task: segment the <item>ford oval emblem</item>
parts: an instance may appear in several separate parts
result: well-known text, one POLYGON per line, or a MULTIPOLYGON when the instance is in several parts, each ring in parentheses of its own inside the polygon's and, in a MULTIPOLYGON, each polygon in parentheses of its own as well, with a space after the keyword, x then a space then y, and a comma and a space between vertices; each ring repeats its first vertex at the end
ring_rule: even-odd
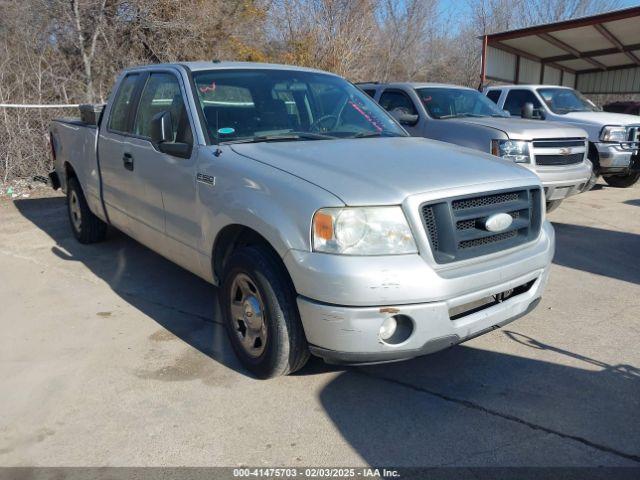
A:
POLYGON ((513 220, 512 216, 506 213, 500 213, 489 216, 484 223, 485 229, 491 232, 502 232, 511 226, 513 220))

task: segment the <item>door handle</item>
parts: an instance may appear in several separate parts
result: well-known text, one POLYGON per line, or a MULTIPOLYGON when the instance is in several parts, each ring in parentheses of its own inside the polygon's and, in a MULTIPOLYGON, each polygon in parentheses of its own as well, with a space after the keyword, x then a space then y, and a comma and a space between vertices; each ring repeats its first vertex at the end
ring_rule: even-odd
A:
POLYGON ((125 169, 132 171, 134 170, 134 160, 131 154, 127 153, 126 152, 123 156, 123 164, 125 169))

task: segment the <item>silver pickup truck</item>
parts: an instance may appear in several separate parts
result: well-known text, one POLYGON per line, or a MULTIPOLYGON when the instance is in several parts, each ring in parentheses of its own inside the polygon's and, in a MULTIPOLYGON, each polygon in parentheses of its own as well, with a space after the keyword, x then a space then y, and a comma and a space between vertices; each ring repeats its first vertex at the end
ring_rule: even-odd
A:
POLYGON ((615 187, 626 188, 635 184, 640 178, 640 119, 632 115, 599 111, 593 103, 576 90, 566 87, 551 85, 503 85, 485 88, 485 94, 500 107, 510 112, 512 116, 542 120, 547 123, 561 122, 565 125, 570 124, 583 129, 588 132, 589 146, 588 155, 594 166, 595 175, 601 175, 608 184, 615 187))
POLYGON ((365 83, 357 85, 393 115, 411 134, 472 148, 511 160, 536 173, 544 186, 548 212, 557 208, 564 199, 588 189, 592 174, 592 164, 587 158, 587 132, 575 126, 558 124, 548 124, 511 117, 476 90, 454 85, 431 83, 365 83))
POLYGON ((554 251, 554 230, 545 218, 543 190, 536 175, 505 160, 463 148, 409 136, 399 124, 364 93, 339 76, 309 69, 264 64, 207 62, 148 66, 128 69, 120 77, 96 125, 71 118, 53 121, 50 134, 55 164, 50 180, 67 192, 69 220, 75 237, 84 244, 103 240, 109 224, 218 287, 223 319, 234 349, 246 368, 259 377, 271 377, 301 369, 311 352, 331 362, 348 363, 383 362, 410 358, 443 349, 506 324, 534 308, 543 293, 554 251))

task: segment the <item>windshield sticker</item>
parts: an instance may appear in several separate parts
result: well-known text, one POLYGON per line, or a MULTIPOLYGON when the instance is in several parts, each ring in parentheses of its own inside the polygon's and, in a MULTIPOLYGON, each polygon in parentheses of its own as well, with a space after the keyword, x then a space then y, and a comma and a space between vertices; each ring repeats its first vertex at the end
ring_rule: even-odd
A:
POLYGON ((226 135, 235 133, 235 129, 231 127, 225 127, 218 129, 218 131, 217 132, 222 135, 226 135))
POLYGON ((210 85, 206 85, 198 88, 202 94, 204 94, 211 91, 212 92, 216 90, 216 84, 214 80, 210 85))
POLYGON ((349 101, 350 106, 353 108, 365 118, 378 132, 382 132, 383 128, 379 125, 379 123, 368 114, 354 102, 353 101, 349 101))

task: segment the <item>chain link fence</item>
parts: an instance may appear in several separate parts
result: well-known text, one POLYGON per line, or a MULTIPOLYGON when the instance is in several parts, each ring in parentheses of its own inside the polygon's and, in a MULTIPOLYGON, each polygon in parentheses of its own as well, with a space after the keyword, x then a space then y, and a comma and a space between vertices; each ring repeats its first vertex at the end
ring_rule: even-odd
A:
POLYGON ((62 117, 75 117, 79 115, 77 105, 14 105, 0 104, 0 183, 6 184, 19 179, 31 179, 36 176, 46 176, 52 168, 52 161, 48 139, 49 125, 52 119, 62 117))

